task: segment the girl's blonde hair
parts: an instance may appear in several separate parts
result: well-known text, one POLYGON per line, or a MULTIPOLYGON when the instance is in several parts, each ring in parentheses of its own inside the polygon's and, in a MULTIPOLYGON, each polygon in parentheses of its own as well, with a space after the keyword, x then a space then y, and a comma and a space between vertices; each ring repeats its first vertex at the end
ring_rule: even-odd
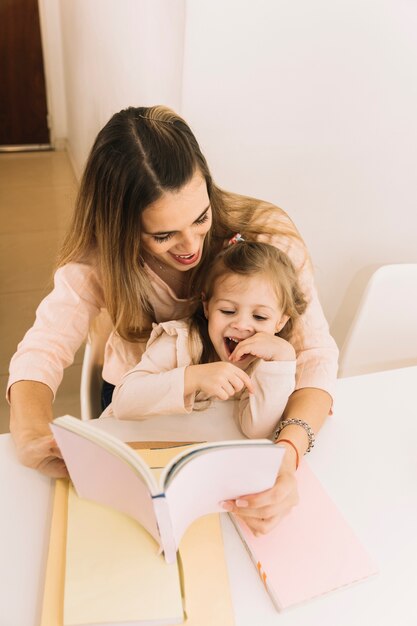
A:
POLYGON ((206 182, 213 215, 213 224, 205 240, 201 261, 197 267, 189 271, 189 297, 191 302, 202 290, 203 280, 210 264, 223 247, 224 241, 237 232, 243 232, 248 239, 271 235, 301 242, 299 234, 285 213, 273 205, 223 191, 214 184, 207 163, 191 130, 183 119, 166 106, 130 107, 115 114, 98 134, 88 158, 80 186, 73 218, 58 259, 58 267, 70 262, 92 263, 96 266, 102 286, 104 301, 115 328, 122 337, 133 342, 149 332, 154 316, 149 297, 152 288, 142 260, 142 249, 140 233, 142 211, 167 192, 177 191, 190 181, 196 172, 200 172, 206 182))
MULTIPOLYGON (((259 242, 242 241, 231 245, 222 252, 213 263, 205 279, 203 296, 206 303, 211 299, 217 282, 228 275, 253 276, 260 275, 269 281, 284 315, 289 316, 288 320, 278 335, 286 340, 290 339, 295 321, 303 314, 307 306, 307 302, 299 284, 296 270, 288 255, 270 244, 259 242)), ((189 345, 193 364, 206 363, 218 360, 213 346, 208 334, 208 324, 204 314, 203 306, 201 302, 190 321, 189 345)))

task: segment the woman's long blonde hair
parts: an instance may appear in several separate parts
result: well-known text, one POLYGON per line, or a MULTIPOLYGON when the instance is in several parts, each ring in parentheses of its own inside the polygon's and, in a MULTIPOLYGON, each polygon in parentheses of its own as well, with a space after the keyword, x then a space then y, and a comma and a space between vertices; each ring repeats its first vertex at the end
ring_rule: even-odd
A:
MULTIPOLYGON (((290 340, 294 324, 304 312, 307 306, 307 302, 299 283, 296 269, 286 253, 267 243, 243 241, 229 246, 221 252, 213 263, 207 275, 203 287, 204 299, 207 303, 212 297, 216 283, 227 275, 248 276, 261 276, 269 282, 278 302, 283 314, 288 316, 288 320, 278 335, 286 340, 290 340)), ((208 322, 204 313, 203 304, 199 303, 193 315, 190 319, 189 340, 189 346, 193 364, 206 363, 219 360, 208 333, 208 322)))
POLYGON ((191 130, 184 120, 166 106, 128 108, 115 114, 98 134, 86 164, 79 191, 73 218, 58 259, 58 267, 70 262, 92 263, 96 266, 102 286, 105 304, 117 332, 126 340, 135 341, 148 332, 154 317, 149 301, 149 295, 152 288, 143 264, 140 232, 142 211, 166 192, 177 191, 190 181, 196 171, 200 172, 206 181, 213 217, 213 225, 206 238, 201 261, 198 266, 190 271, 189 296, 191 301, 201 293, 203 279, 211 262, 223 247, 225 241, 238 231, 250 239, 262 235, 281 236, 288 240, 301 239, 293 224, 282 210, 267 203, 223 191, 214 184, 207 163, 191 130))

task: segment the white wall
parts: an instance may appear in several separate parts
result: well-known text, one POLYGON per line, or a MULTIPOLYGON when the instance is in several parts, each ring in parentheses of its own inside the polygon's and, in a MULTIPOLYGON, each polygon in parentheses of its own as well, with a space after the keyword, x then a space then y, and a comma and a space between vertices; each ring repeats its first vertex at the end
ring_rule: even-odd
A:
POLYGON ((394 262, 417 262, 417 124, 417 5, 409 0, 257 0, 211 0, 207 2, 189 0, 187 6, 183 85, 183 114, 195 130, 218 183, 226 188, 273 201, 286 210, 294 220, 308 244, 314 262, 322 301, 336 339, 341 343, 367 278, 377 265, 394 262))
POLYGON ((97 133, 114 112, 131 105, 145 105, 164 103, 175 108, 180 108, 184 30, 184 0, 61 0, 61 23, 63 42, 64 74, 65 79, 68 117, 68 138, 69 150, 77 176, 81 174, 86 158, 97 133))
POLYGON ((64 145, 68 134, 65 86, 63 70, 62 37, 60 18, 60 4, 55 0, 38 0, 42 42, 46 85, 48 113, 48 121, 51 137, 51 143, 56 147, 61 149, 64 145))

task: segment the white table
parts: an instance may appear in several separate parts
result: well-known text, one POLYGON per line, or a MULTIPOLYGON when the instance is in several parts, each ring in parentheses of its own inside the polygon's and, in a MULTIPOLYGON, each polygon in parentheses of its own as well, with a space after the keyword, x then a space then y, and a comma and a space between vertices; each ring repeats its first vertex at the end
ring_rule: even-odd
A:
MULTIPOLYGON (((237 626, 269 625, 296 626, 382 626, 386 625, 415 626, 417 622, 417 422, 416 395, 417 367, 338 380, 334 414, 326 423, 309 458, 313 469, 379 565, 380 573, 374 578, 279 614, 273 608, 243 547, 226 517, 223 526, 237 626)), ((51 502, 51 481, 17 462, 9 435, 1 435, 0 440, 0 626, 38 626, 48 537, 51 502)), ((209 415, 183 416, 179 422, 186 432, 180 433, 177 427, 164 438, 181 440, 201 437, 203 425, 207 439, 214 439, 220 425, 224 439, 240 435, 233 422, 220 412, 216 415, 213 407, 209 415)), ((108 420, 95 425, 115 432, 125 439, 161 439, 163 425, 160 420, 137 423, 115 423, 108 420)))

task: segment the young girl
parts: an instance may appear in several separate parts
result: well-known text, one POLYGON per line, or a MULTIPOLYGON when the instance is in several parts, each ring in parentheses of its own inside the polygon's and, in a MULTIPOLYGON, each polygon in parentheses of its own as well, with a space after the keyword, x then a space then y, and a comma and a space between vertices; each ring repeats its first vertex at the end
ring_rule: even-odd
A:
MULTIPOLYGON (((308 304, 304 314, 295 322, 290 341, 296 353, 296 385, 284 412, 286 428, 281 433, 302 453, 309 445, 307 428, 315 432, 319 430, 331 408, 333 387, 336 377, 338 352, 319 303, 307 252, 299 234, 288 216, 277 206, 220 190, 213 181, 207 163, 191 130, 183 119, 165 106, 127 108, 115 114, 98 134, 85 168, 71 225, 60 256, 53 290, 39 306, 34 326, 27 332, 11 362, 8 390, 11 406, 10 428, 20 461, 51 476, 67 475, 66 468, 50 433, 49 422, 53 419, 52 402, 66 366, 71 364, 91 325, 102 308, 106 308, 114 326, 106 347, 103 376, 108 392, 140 359, 153 324, 189 316, 190 304, 201 291, 207 269, 235 232, 243 232, 249 240, 265 241, 286 252, 292 260, 308 304)), ((294 459, 290 450, 284 460, 274 487, 264 493, 245 498, 245 518, 252 529, 266 533, 297 500, 294 459)))
POLYGON ((206 407, 209 397, 224 400, 236 396, 237 418, 243 433, 249 437, 269 437, 281 417, 295 384, 296 357, 294 348, 288 341, 293 325, 306 308, 306 302, 299 286, 294 268, 287 255, 269 244, 242 241, 225 249, 214 262, 205 280, 203 301, 191 319, 162 323, 154 328, 141 361, 129 372, 123 376, 113 395, 113 401, 104 414, 124 419, 142 419, 151 415, 177 413, 188 413, 202 405, 206 407))

